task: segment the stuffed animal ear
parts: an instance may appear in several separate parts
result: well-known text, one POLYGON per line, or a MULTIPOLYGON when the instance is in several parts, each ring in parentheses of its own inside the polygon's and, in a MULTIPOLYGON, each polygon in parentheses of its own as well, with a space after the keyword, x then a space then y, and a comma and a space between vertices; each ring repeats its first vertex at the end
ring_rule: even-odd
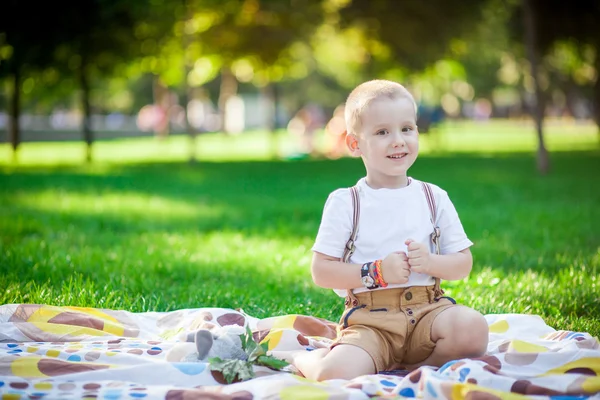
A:
POLYGON ((201 360, 205 359, 213 345, 213 336, 211 332, 205 329, 201 329, 196 332, 195 337, 195 343, 197 348, 198 354, 198 358, 201 360))

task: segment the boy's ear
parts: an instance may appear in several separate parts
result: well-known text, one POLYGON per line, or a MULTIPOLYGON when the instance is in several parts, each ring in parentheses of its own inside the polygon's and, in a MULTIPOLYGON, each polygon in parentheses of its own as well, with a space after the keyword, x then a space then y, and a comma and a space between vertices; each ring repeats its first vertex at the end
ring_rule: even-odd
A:
POLYGON ((345 137, 346 144, 352 156, 357 157, 361 155, 361 151, 359 147, 358 137, 354 134, 346 134, 346 139, 345 137))

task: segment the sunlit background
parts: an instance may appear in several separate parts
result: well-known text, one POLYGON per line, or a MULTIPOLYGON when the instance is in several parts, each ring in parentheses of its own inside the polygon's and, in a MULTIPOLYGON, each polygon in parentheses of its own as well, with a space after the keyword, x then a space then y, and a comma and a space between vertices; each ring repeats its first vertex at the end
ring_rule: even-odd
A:
POLYGON ((382 77, 403 83, 418 102, 421 155, 410 174, 441 186, 449 192, 474 247, 475 268, 469 279, 446 284, 449 294, 485 313, 519 312, 540 314, 555 327, 600 333, 599 309, 600 143, 600 1, 588 0, 97 0, 29 2, 20 0, 2 0, 0 12, 0 303, 30 302, 142 310, 164 310, 200 306, 241 307, 256 316, 303 312, 335 320, 343 306, 331 291, 315 287, 310 276, 310 252, 327 194, 339 187, 352 185, 365 173, 361 161, 348 158, 344 146, 343 102, 351 89, 365 80, 382 77))

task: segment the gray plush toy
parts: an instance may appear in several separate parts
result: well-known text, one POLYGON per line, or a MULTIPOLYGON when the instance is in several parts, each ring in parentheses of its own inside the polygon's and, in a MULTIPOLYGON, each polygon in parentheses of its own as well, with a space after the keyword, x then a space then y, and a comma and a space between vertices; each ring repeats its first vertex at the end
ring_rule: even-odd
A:
POLYGON ((228 325, 228 326, 216 328, 212 330, 202 329, 188 334, 185 342, 178 343, 166 353, 166 360, 170 362, 206 362, 211 358, 217 357, 226 360, 230 359, 247 360, 248 356, 242 347, 241 336, 245 333, 244 328, 237 325, 228 325))

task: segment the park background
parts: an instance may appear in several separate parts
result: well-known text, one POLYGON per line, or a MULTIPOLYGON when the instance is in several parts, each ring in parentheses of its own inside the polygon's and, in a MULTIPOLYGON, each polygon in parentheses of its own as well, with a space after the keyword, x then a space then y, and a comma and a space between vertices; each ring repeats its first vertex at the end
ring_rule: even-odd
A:
POLYGON ((336 145, 340 130, 328 123, 353 86, 373 77, 398 80, 413 92, 420 108, 421 154, 410 175, 447 189, 474 244, 474 270, 465 280, 443 283, 449 295, 483 313, 524 313, 540 315, 552 327, 600 334, 599 138, 600 110, 600 4, 592 0, 464 0, 460 1, 306 0, 128 0, 30 3, 7 0, 0 16, 0 303, 34 303, 146 311, 204 307, 238 307, 257 317, 298 313, 336 320, 344 305, 331 290, 315 287, 310 276, 311 249, 326 197, 333 189, 352 185, 365 173, 360 160, 348 158, 336 145))

